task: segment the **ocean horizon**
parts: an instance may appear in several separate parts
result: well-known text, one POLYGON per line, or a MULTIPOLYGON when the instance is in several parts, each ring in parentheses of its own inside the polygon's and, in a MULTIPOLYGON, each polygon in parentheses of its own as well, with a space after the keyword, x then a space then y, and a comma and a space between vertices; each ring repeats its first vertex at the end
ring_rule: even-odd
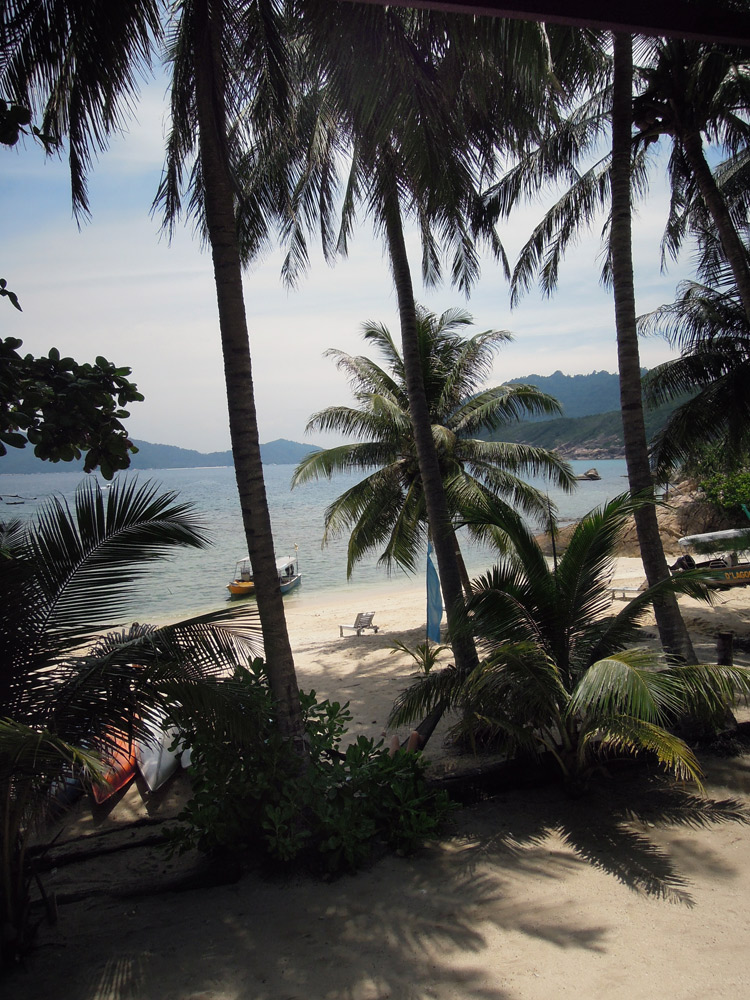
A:
MULTIPOLYGON (((117 479, 124 477, 157 483, 166 491, 176 491, 181 502, 190 502, 211 539, 210 547, 200 550, 183 550, 151 565, 134 591, 133 620, 160 623, 219 609, 229 601, 226 585, 233 576, 236 562, 247 553, 233 466, 184 468, 118 472, 117 479)), ((421 584, 424 579, 425 553, 414 576, 397 569, 389 575, 374 555, 356 566, 351 579, 346 579, 347 538, 334 538, 322 549, 325 508, 360 477, 347 475, 310 483, 291 491, 292 465, 266 465, 264 473, 277 557, 298 552, 302 584, 283 598, 285 602, 308 603, 317 596, 332 603, 338 593, 348 603, 367 592, 421 584)), ((53 495, 71 503, 79 483, 92 477, 76 472, 0 474, 0 519, 29 518, 53 495)), ((627 489, 625 460, 571 461, 575 474, 580 475, 594 464, 601 476, 601 480, 580 482, 572 495, 546 485, 544 480, 532 480, 533 484, 548 492, 563 522, 572 521, 627 489)), ((475 576, 492 566, 493 553, 462 538, 462 548, 469 573, 475 576)), ((110 485, 99 479, 104 489, 110 485)))

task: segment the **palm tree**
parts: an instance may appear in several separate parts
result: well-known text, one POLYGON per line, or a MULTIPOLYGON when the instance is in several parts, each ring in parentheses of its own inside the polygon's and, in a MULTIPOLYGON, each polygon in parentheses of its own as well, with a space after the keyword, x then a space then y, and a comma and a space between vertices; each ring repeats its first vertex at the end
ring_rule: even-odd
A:
POLYGON ((652 441, 652 462, 658 477, 663 480, 676 467, 686 462, 705 446, 718 446, 727 462, 736 461, 750 450, 750 326, 742 303, 733 284, 723 289, 686 281, 679 287, 679 299, 639 319, 639 332, 647 334, 660 334, 683 351, 678 359, 664 363, 649 372, 644 383, 646 399, 653 406, 690 395, 673 413, 662 432, 652 441))
MULTIPOLYGON (((643 409, 638 342, 636 333, 631 230, 631 192, 644 190, 646 182, 647 155, 645 143, 634 148, 632 137, 632 102, 633 80, 632 41, 629 36, 616 36, 613 41, 613 82, 587 98, 536 150, 526 156, 488 195, 487 206, 491 213, 507 214, 520 196, 538 190, 541 184, 563 178, 573 181, 571 187, 547 213, 525 245, 514 270, 512 286, 515 299, 538 270, 545 291, 555 288, 561 257, 582 224, 589 224, 599 210, 610 208, 607 228, 609 236, 605 273, 614 290, 623 431, 630 489, 636 495, 652 487, 643 409), (611 152, 581 173, 578 165, 595 149, 609 121, 612 127, 611 152)), ((645 572, 650 585, 669 576, 653 507, 646 506, 636 512, 636 525, 645 572)), ((666 594, 654 603, 661 641, 666 650, 694 663, 695 655, 675 600, 666 594)))
MULTIPOLYGON (((53 138, 68 137, 74 209, 80 214, 87 212, 86 177, 93 155, 105 147, 110 134, 121 126, 137 95, 137 77, 149 71, 152 58, 164 42, 166 22, 172 71, 172 131, 169 141, 165 178, 159 197, 170 225, 180 212, 183 181, 192 185, 191 204, 205 210, 205 233, 212 251, 226 383, 231 439, 247 545, 258 586, 258 606, 263 626, 270 683, 280 709, 279 726, 303 754, 303 729, 296 677, 275 565, 275 556, 261 463, 248 334, 243 295, 236 215, 240 196, 233 172, 245 135, 229 125, 248 113, 255 129, 285 119, 288 70, 282 6, 274 0, 185 0, 172 6, 149 0, 117 6, 95 0, 83 11, 66 0, 43 5, 6 5, 3 9, 4 62, 0 74, 2 89, 42 115, 42 130, 53 138)), ((252 212, 259 241, 266 231, 263 213, 252 212)))
MULTIPOLYGON (((396 288, 401 331, 401 352, 415 451, 449 622, 462 604, 461 578, 453 544, 451 516, 431 427, 429 404, 421 372, 417 312, 404 228, 406 220, 416 223, 422 239, 422 275, 429 284, 441 277, 441 251, 452 254, 451 277, 467 291, 479 271, 475 240, 483 237, 504 262, 503 249, 491 225, 485 224, 478 196, 480 179, 495 169, 496 149, 502 144, 506 149, 537 132, 551 75, 549 39, 541 26, 456 18, 394 7, 370 7, 309 3, 304 5, 305 50, 313 56, 310 88, 321 94, 311 148, 290 201, 292 264, 307 261, 303 231, 310 220, 319 217, 325 252, 345 251, 357 207, 363 205, 384 241, 396 288), (335 179, 342 161, 349 163, 340 226, 333 226, 335 179), (524 89, 524 100, 518 100, 518 87, 524 89)), ((471 642, 456 634, 456 658, 468 668, 477 661, 471 642)))
POLYGON ((149 736, 143 720, 155 708, 168 715, 176 699, 204 710, 221 710, 221 689, 210 684, 210 680, 255 656, 263 649, 256 614, 250 609, 223 611, 156 629, 135 624, 95 644, 96 635, 129 619, 138 595, 134 585, 151 563, 178 546, 205 546, 205 533, 188 505, 176 503, 174 493, 159 493, 152 485, 117 481, 105 495, 94 482, 80 486, 73 511, 63 500, 53 499, 27 525, 17 521, 0 525, 0 635, 2 642, 0 673, 0 920, 3 956, 13 958, 27 944, 29 871, 24 850, 35 819, 47 803, 52 784, 72 768, 95 777, 101 772, 101 756, 111 751, 118 734, 149 736))
MULTIPOLYGON (((611 222, 609 246, 614 294, 622 421, 625 452, 630 490, 633 494, 653 493, 643 407, 633 274, 631 189, 632 185, 631 158, 633 64, 632 59, 632 38, 617 34, 614 38, 614 72, 612 106, 611 222)), ((669 578, 669 569, 663 549, 654 505, 647 505, 635 510, 636 530, 646 577, 651 586, 669 578)), ((693 663, 697 661, 674 594, 668 590, 658 594, 654 600, 654 609, 661 640, 665 651, 693 663)))
MULTIPOLYGON (((312 453, 295 469, 292 486, 353 469, 376 470, 341 495, 326 511, 324 541, 331 535, 350 532, 347 573, 370 551, 385 545, 380 562, 412 571, 427 528, 423 491, 413 438, 403 360, 388 329, 378 323, 364 323, 363 338, 378 350, 385 368, 366 357, 353 357, 336 349, 326 352, 349 377, 358 407, 331 406, 311 417, 306 430, 337 431, 359 437, 359 442, 312 453)), ((479 437, 521 417, 560 412, 556 401, 529 385, 507 385, 482 389, 497 349, 512 338, 506 331, 486 331, 465 339, 461 329, 472 324, 472 317, 464 310, 452 310, 439 316, 417 307, 420 366, 448 506, 454 522, 462 503, 486 492, 509 499, 527 514, 543 517, 548 514, 548 500, 518 476, 546 474, 558 485, 571 490, 575 483, 568 465, 544 449, 484 440, 479 437)), ((469 582, 454 533, 454 542, 465 592, 470 593, 469 582)))
POLYGON ((701 771, 691 750, 670 731, 684 714, 703 714, 718 722, 735 695, 750 696, 750 669, 664 663, 650 651, 635 647, 644 613, 665 590, 706 597, 698 572, 663 581, 641 593, 614 615, 608 589, 615 546, 625 524, 638 508, 653 501, 648 497, 631 499, 626 493, 580 520, 563 555, 550 567, 536 539, 520 517, 513 518, 487 500, 475 506, 470 521, 500 526, 510 538, 510 550, 490 572, 475 581, 466 624, 477 638, 483 661, 469 676, 451 666, 422 675, 398 700, 390 721, 399 726, 440 702, 461 712, 455 733, 473 738, 480 734, 511 755, 523 751, 551 753, 571 790, 581 789, 595 767, 611 753, 653 753, 662 765, 681 777, 698 779, 701 771))
POLYGON ((750 258, 737 229, 748 224, 741 209, 734 214, 707 159, 704 138, 714 147, 722 149, 732 160, 748 152, 750 145, 750 123, 747 116, 750 105, 749 61, 746 50, 670 37, 653 43, 651 63, 641 70, 645 87, 633 100, 633 116, 638 132, 637 138, 647 145, 667 135, 672 145, 669 167, 672 203, 666 238, 667 249, 673 254, 678 250, 685 228, 693 228, 695 221, 691 216, 708 216, 716 229, 724 257, 730 267, 746 316, 750 322, 750 258))

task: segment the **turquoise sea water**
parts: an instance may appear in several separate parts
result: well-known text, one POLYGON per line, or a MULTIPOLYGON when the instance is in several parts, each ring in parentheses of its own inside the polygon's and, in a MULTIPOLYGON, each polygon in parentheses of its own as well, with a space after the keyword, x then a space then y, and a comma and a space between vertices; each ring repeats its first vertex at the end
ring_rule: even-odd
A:
MULTIPOLYGON (((201 516, 213 542, 208 549, 179 551, 167 561, 154 563, 142 585, 135 617, 142 621, 159 622, 221 607, 227 601, 226 583, 231 579, 237 559, 246 553, 233 467, 141 471, 122 475, 157 482, 165 489, 178 492, 180 500, 192 503, 201 516)), ((346 538, 334 539, 321 550, 324 510, 330 502, 356 480, 346 477, 311 483, 292 491, 289 486, 294 466, 281 465, 264 467, 277 556, 290 554, 298 544, 302 586, 285 597, 285 601, 307 600, 314 595, 332 596, 337 590, 352 593, 416 580, 398 571, 390 579, 375 557, 357 566, 351 581, 346 580, 346 538)), ((82 476, 79 472, 41 473, 21 475, 0 475, 0 519, 31 516, 50 495, 55 494, 71 501, 82 476)), ((558 506, 562 520, 573 520, 627 488, 624 460, 596 461, 601 481, 580 483, 576 493, 569 496, 551 488, 550 497, 558 506)), ((479 573, 491 565, 491 553, 462 544, 470 573, 479 573)), ((579 475, 592 465, 591 460, 571 463, 579 475)), ((535 484, 544 489, 543 480, 535 484)))

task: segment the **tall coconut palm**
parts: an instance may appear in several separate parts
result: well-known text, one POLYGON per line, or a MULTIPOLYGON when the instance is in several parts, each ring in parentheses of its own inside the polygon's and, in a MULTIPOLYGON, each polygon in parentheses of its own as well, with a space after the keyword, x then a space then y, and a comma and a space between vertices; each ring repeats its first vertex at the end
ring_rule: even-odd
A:
MULTIPOLYGON (((589 224, 600 210, 608 211, 608 251, 604 273, 614 288, 620 386, 626 460, 631 491, 638 494, 652 487, 643 409, 638 341, 636 333, 631 230, 632 192, 645 189, 648 161, 645 144, 634 146, 632 136, 633 58, 630 36, 619 36, 613 40, 613 83, 587 98, 539 147, 520 162, 487 196, 487 208, 494 213, 507 213, 521 196, 554 179, 572 180, 570 188, 546 214, 524 247, 514 270, 513 287, 516 298, 537 272, 547 293, 556 286, 561 258, 581 226, 589 224), (612 123, 611 152, 581 173, 578 166, 594 151, 607 124, 612 123)), ((653 507, 645 506, 635 516, 646 577, 652 585, 669 575, 653 507)), ((667 594, 654 605, 663 648, 685 659, 696 659, 675 600, 667 594)))
POLYGON ((506 532, 511 546, 496 567, 475 581, 466 624, 477 638, 483 662, 469 675, 459 673, 455 667, 434 668, 405 691, 397 701, 391 721, 398 725, 417 717, 438 702, 460 711, 456 733, 468 738, 481 734, 510 754, 526 751, 551 753, 571 790, 578 791, 609 753, 653 753, 663 766, 682 777, 699 779, 700 767, 690 748, 670 732, 683 714, 702 713, 720 723, 724 708, 738 694, 746 699, 750 693, 750 669, 664 663, 651 651, 637 647, 643 615, 661 593, 678 591, 706 597, 698 573, 665 580, 644 591, 615 614, 608 589, 615 546, 626 523, 638 508, 653 502, 646 497, 632 499, 626 494, 589 513, 579 522, 563 555, 551 567, 536 539, 520 517, 513 518, 490 499, 479 502, 470 517, 475 523, 493 523, 506 532))
POLYGON ((664 305, 638 320, 641 334, 659 334, 681 349, 681 357, 658 366, 649 372, 644 383, 646 399, 654 405, 691 395, 673 413, 662 432, 652 442, 652 463, 659 478, 663 478, 705 446, 718 446, 727 461, 736 460, 750 451, 750 327, 741 301, 733 285, 726 290, 688 281, 679 287, 680 297, 673 303, 664 305))
MULTIPOLYGON (((376 348, 386 367, 366 357, 353 357, 336 349, 326 352, 348 376, 357 405, 329 407, 310 418, 306 430, 336 431, 357 437, 359 442, 311 453, 295 470, 292 486, 354 468, 371 472, 332 503, 326 511, 324 540, 330 535, 349 533, 347 574, 366 553, 383 548, 380 562, 412 571, 427 530, 425 505, 410 418, 403 360, 387 327, 367 322, 363 326, 364 341, 376 348)), ((477 436, 526 416, 560 413, 559 403, 534 387, 518 384, 484 388, 497 349, 512 338, 506 331, 487 331, 465 338, 461 330, 473 322, 468 312, 455 309, 438 316, 418 307, 418 338, 422 378, 428 401, 432 431, 451 517, 460 516, 460 505, 474 495, 487 492, 510 500, 526 513, 543 518, 549 511, 546 497, 522 480, 519 475, 547 475, 556 485, 572 489, 574 480, 567 464, 545 449, 485 440, 477 436)), ((465 592, 470 593, 468 577, 455 541, 465 592)))
POLYGON ((71 768, 96 776, 101 770, 100 754, 111 752, 117 733, 148 736, 142 720, 155 708, 168 713, 176 698, 209 712, 221 707, 221 691, 209 681, 263 651, 256 612, 246 608, 214 613, 158 629, 134 625, 93 644, 94 636, 129 621, 138 605, 137 583, 152 562, 179 546, 201 547, 207 543, 203 529, 188 505, 177 503, 175 495, 132 480, 116 482, 105 495, 94 483, 79 487, 73 511, 63 500, 51 499, 30 523, 14 522, 0 525, 0 808, 0 933, 4 957, 14 961, 27 943, 29 870, 25 857, 26 844, 39 813, 47 803, 52 784, 71 768))
MULTIPOLYGON (((192 196, 205 210, 205 232, 212 254, 227 391, 230 430, 243 522, 257 588, 270 682, 280 708, 279 722, 283 732, 303 747, 302 721, 296 678, 275 565, 273 540, 262 472, 236 218, 239 191, 233 175, 243 137, 229 126, 246 112, 257 129, 285 118, 287 79, 283 10, 277 0, 185 0, 171 6, 147 0, 116 6, 97 0, 83 8, 67 0, 41 5, 4 5, 3 10, 3 62, 0 72, 2 88, 41 112, 44 133, 68 139, 74 207, 80 212, 87 211, 86 178, 93 157, 122 122, 137 95, 137 76, 147 72, 167 33, 172 71, 172 125, 162 198, 169 221, 180 211, 182 182, 193 181, 192 196)), ((253 212, 259 240, 266 230, 263 213, 253 212)))
MULTIPOLYGON (((510 147, 529 134, 537 135, 551 76, 548 39, 542 27, 455 18, 394 7, 380 8, 306 3, 305 45, 313 60, 326 112, 317 119, 338 129, 339 141, 320 142, 321 129, 314 130, 315 148, 292 200, 292 217, 305 222, 320 209, 324 248, 345 251, 357 208, 363 205, 385 245, 397 295, 404 371, 415 450, 449 621, 461 604, 461 578, 454 548, 450 513, 431 427, 429 405, 420 367, 417 312, 405 231, 407 222, 417 225, 422 242, 422 275, 429 284, 441 276, 441 251, 451 254, 451 278, 467 290, 479 272, 475 239, 482 236, 504 261, 501 243, 479 210, 478 190, 483 174, 494 170, 498 146, 510 147), (332 148, 343 148, 348 166, 338 238, 333 238, 331 180, 340 164, 330 157, 332 148)), ((456 657, 468 667, 476 660, 470 642, 457 635, 456 657)), ((294 252, 303 261, 307 258, 299 225, 293 222, 294 252)))
MULTIPOLYGON (((614 292, 621 407, 625 452, 630 489, 635 495, 653 491, 643 408, 633 274, 631 185, 632 109, 633 69, 632 56, 632 38, 617 34, 614 38, 614 70, 612 108, 611 225, 609 245, 614 292)), ((651 586, 669 578, 669 568, 665 557, 654 506, 648 505, 635 511, 636 530, 646 577, 651 586)), ((654 610, 664 650, 689 662, 697 662, 693 648, 673 593, 667 591, 654 598, 654 610)))
POLYGON ((710 217, 716 230, 724 256, 731 269, 740 299, 750 322, 750 258, 737 228, 748 223, 741 213, 735 217, 706 156, 706 143, 733 159, 748 151, 750 143, 750 60, 746 50, 674 38, 660 39, 649 46, 651 61, 640 71, 645 86, 633 100, 633 116, 638 132, 637 138, 646 145, 668 135, 672 146, 668 169, 672 194, 671 216, 666 235, 666 247, 672 254, 678 250, 685 228, 690 228, 691 212, 710 217))

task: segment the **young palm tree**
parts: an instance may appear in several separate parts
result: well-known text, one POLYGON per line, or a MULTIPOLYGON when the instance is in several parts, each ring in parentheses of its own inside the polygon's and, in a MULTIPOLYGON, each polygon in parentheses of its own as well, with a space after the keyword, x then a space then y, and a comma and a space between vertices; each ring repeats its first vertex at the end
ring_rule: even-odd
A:
MULTIPOLYGON (((327 352, 348 375, 358 407, 332 406, 311 417, 306 430, 337 431, 356 436, 360 441, 312 453, 295 469, 292 486, 354 468, 373 472, 334 501, 325 512, 325 537, 350 532, 347 572, 367 553, 384 545, 381 562, 412 571, 427 531, 427 517, 410 416, 403 360, 389 331, 380 324, 363 324, 363 339, 377 348, 385 367, 366 357, 353 357, 336 349, 327 352)), ((575 482, 567 464, 545 449, 480 439, 479 435, 526 416, 559 412, 558 402, 528 385, 506 385, 483 389, 497 349, 512 338, 505 331, 485 331, 466 339, 460 330, 473 322, 469 314, 459 309, 437 316, 422 308, 417 308, 420 367, 428 401, 430 421, 451 519, 460 516, 460 505, 478 494, 488 493, 508 499, 526 513, 543 518, 549 511, 546 497, 518 477, 522 475, 548 475, 555 484, 571 490, 575 482)), ((469 592, 468 577, 454 536, 465 592, 469 592)))
POLYGON ((520 517, 510 518, 506 510, 496 512, 492 500, 477 504, 470 520, 502 526, 512 545, 494 570, 475 581, 466 624, 476 636, 483 660, 469 676, 451 667, 431 670, 400 696, 390 721, 397 725, 410 721, 439 702, 461 712, 457 733, 489 736, 510 755, 520 751, 549 752, 556 761, 573 791, 584 785, 592 770, 610 753, 653 753, 662 765, 681 777, 698 779, 701 771, 691 750, 668 730, 686 713, 704 714, 718 721, 735 695, 750 696, 750 669, 690 665, 663 661, 651 652, 637 647, 642 617, 660 594, 671 591, 706 597, 699 573, 682 575, 645 590, 614 615, 608 588, 615 544, 627 520, 650 499, 622 495, 582 518, 557 564, 550 566, 533 534, 520 517))
POLYGON ((0 720, 0 920, 4 956, 13 959, 28 941, 28 868, 25 861, 26 842, 37 816, 47 803, 51 785, 72 767, 95 777, 101 771, 100 755, 111 753, 118 734, 151 736, 143 720, 153 708, 167 714, 177 699, 196 710, 221 711, 222 690, 211 685, 210 679, 258 655, 263 646, 256 615, 250 608, 218 612, 158 629, 135 625, 94 644, 95 636, 131 617, 138 593, 134 585, 151 563, 176 547, 206 545, 204 532, 188 505, 175 503, 175 493, 159 494, 152 485, 116 482, 105 496, 95 483, 79 487, 73 511, 62 500, 51 500, 31 523, 14 522, 0 526, 0 720))
POLYGON ((658 477, 663 478, 688 460, 704 445, 718 446, 726 459, 732 462, 750 450, 750 328, 745 311, 734 286, 724 290, 687 281, 679 287, 680 298, 639 319, 640 333, 663 335, 672 345, 681 347, 681 357, 652 369, 645 378, 644 387, 647 401, 655 405, 691 394, 673 413, 664 429, 652 442, 652 461, 658 477))
MULTIPOLYGON (((144 0, 113 7, 105 0, 94 0, 83 10, 66 0, 40 5, 5 5, 2 10, 4 57, 0 72, 0 87, 40 114, 45 134, 68 139, 74 208, 80 213, 87 212, 86 177, 94 155, 105 147, 110 134, 120 128, 137 95, 137 77, 148 72, 155 53, 161 54, 166 25, 172 71, 172 124, 164 182, 160 195, 168 222, 173 223, 180 210, 183 181, 191 185, 191 204, 204 210, 204 231, 212 252, 226 383, 231 440, 247 545, 258 586, 258 606, 264 629, 269 680, 280 709, 279 725, 303 753, 303 730, 296 678, 276 570, 273 540, 262 472, 236 217, 240 196, 234 173, 246 134, 231 127, 235 121, 246 120, 257 130, 286 119, 288 71, 283 12, 277 0, 183 0, 173 5, 144 0)), ((253 219, 256 250, 267 234, 265 206, 244 206, 253 219)))

